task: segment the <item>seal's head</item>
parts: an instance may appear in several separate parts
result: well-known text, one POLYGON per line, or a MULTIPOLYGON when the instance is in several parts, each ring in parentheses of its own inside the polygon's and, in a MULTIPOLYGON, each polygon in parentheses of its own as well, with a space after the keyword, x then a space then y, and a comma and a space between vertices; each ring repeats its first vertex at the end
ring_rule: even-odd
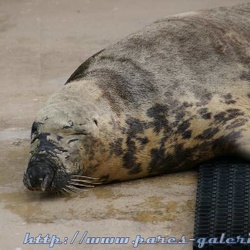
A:
POLYGON ((97 178, 85 176, 84 165, 86 165, 89 158, 89 151, 98 131, 97 122, 90 111, 88 111, 88 107, 83 108, 74 104, 74 98, 70 100, 64 97, 69 93, 64 90, 65 94, 60 94, 53 96, 39 112, 32 126, 31 137, 30 158, 28 166, 23 179, 25 186, 31 190, 39 190, 49 192, 65 192, 74 190, 83 187, 90 187, 100 183, 100 180, 97 178), (74 107, 72 112, 72 104, 74 107))
POLYGON ((99 183, 98 179, 85 176, 83 174, 82 160, 85 153, 84 146, 90 140, 91 134, 86 131, 86 126, 82 125, 77 127, 70 119, 67 124, 60 127, 57 120, 52 118, 47 118, 47 122, 41 122, 35 121, 32 126, 31 143, 30 155, 31 155, 27 170, 24 174, 24 183, 27 188, 31 190, 38 190, 50 192, 72 191, 77 188, 94 186, 94 185, 99 183))

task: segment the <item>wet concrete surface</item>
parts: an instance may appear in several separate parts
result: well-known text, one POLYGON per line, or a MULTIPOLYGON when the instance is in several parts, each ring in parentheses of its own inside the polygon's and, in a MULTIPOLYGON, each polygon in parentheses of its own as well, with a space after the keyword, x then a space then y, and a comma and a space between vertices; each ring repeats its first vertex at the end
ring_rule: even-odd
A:
MULTIPOLYGON (((183 234, 188 238, 192 236, 193 230, 197 172, 192 171, 98 187, 93 189, 85 190, 75 195, 51 197, 43 194, 27 191, 22 184, 23 173, 28 161, 30 127, 37 111, 51 94, 61 87, 73 71, 85 60, 94 53, 132 32, 146 25, 159 18, 172 14, 201 9, 235 4, 249 1, 223 0, 218 1, 212 0, 156 0, 71 0, 52 1, 46 0, 12 0, 8 1, 0 0, 0 94, 0 208, 0 219, 1 223, 0 232, 0 249, 49 249, 49 244, 23 244, 27 232, 34 236, 50 234, 61 238, 62 244, 55 244, 54 249, 133 249, 132 241, 140 234, 143 238, 160 236, 165 237, 174 236, 180 239, 183 234), (80 238, 87 232, 87 237, 130 237, 128 244, 86 244, 85 240, 79 245, 80 238), (74 243, 70 244, 75 234, 77 236, 74 243)), ((173 245, 153 244, 138 245, 138 249, 192 249, 192 244, 173 245)))

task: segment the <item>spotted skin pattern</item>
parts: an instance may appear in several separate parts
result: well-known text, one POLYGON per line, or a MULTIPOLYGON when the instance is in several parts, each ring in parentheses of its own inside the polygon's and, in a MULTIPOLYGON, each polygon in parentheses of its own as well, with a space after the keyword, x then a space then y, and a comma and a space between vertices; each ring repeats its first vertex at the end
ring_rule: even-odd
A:
POLYGON ((95 54, 80 66, 72 75, 63 88, 53 95, 38 113, 32 129, 31 159, 23 181, 30 190, 41 190, 40 185, 45 186, 45 191, 66 191, 81 187, 90 182, 92 186, 102 183, 128 180, 189 169, 216 157, 232 154, 250 160, 250 51, 250 3, 231 7, 214 9, 177 15, 159 20, 113 45, 95 54), (42 175, 41 167, 35 166, 48 157, 53 164, 46 163, 47 169, 53 169, 53 174, 42 175))

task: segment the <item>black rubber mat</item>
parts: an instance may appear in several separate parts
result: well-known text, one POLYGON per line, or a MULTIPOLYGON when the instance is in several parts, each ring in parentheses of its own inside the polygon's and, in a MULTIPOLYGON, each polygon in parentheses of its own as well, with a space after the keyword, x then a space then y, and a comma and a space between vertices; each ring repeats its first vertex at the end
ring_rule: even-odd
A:
POLYGON ((224 162, 201 165, 199 169, 198 187, 197 191, 196 208, 194 235, 195 240, 193 247, 194 250, 200 249, 213 250, 241 250, 250 250, 250 174, 250 164, 245 162, 236 163, 224 162))

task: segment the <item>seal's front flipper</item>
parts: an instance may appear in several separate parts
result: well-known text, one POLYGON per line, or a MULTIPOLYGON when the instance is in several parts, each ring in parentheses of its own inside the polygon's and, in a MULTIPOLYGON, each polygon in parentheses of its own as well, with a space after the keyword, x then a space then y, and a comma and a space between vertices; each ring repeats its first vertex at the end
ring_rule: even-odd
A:
POLYGON ((250 241, 247 246, 246 244, 249 238, 250 226, 250 163, 242 160, 229 160, 231 159, 205 164, 200 166, 199 170, 198 187, 197 191, 196 208, 194 232, 194 238, 195 238, 193 250, 202 249, 250 249, 250 241))

